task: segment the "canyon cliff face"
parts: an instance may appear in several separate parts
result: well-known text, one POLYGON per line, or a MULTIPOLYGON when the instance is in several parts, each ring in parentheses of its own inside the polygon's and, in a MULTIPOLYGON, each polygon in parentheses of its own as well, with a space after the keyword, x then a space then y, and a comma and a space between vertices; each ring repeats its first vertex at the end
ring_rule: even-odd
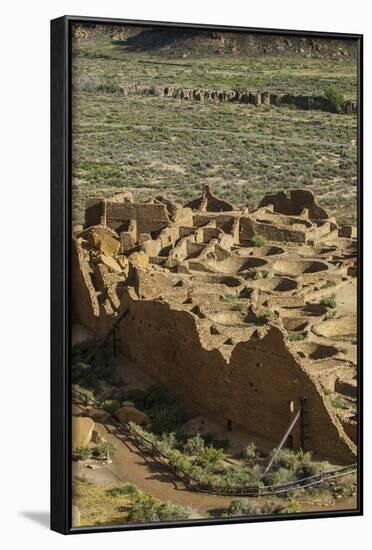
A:
POLYGON ((192 30, 164 28, 139 27, 126 25, 74 25, 73 34, 74 44, 77 48, 81 43, 101 37, 109 40, 123 42, 131 51, 163 53, 168 57, 208 56, 216 54, 224 56, 244 56, 297 55, 305 57, 343 57, 356 56, 356 49, 354 44, 350 41, 325 38, 314 38, 263 34, 192 30))

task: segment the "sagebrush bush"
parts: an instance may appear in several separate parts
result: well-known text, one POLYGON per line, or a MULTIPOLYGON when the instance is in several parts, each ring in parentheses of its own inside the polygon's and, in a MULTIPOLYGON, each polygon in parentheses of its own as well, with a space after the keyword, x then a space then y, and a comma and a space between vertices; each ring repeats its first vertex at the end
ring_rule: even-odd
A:
POLYGON ((93 456, 104 459, 112 459, 114 456, 117 450, 114 444, 111 443, 106 441, 99 441, 96 446, 93 450, 93 456))
POLYGON ((344 100, 344 96, 342 92, 331 86, 326 86, 324 89, 324 97, 329 101, 332 111, 336 113, 340 113, 342 111, 344 100))
POLYGON ((331 296, 323 298, 320 302, 321 305, 324 305, 332 309, 334 309, 337 307, 336 296, 337 295, 333 294, 331 296))
POLYGON ((251 246, 256 247, 261 247, 265 245, 266 241, 264 236, 257 234, 252 237, 250 241, 251 246))
POLYGON ((202 436, 198 433, 195 436, 191 437, 189 437, 183 447, 184 452, 189 455, 195 455, 203 451, 205 446, 205 442, 202 436))
POLYGON ((89 459, 91 455, 91 450, 87 447, 81 447, 77 449, 76 448, 75 453, 78 458, 79 459, 84 461, 89 459))
POLYGON ((208 467, 215 466, 223 459, 224 453, 222 449, 216 449, 212 447, 205 447, 196 455, 195 459, 195 463, 203 467, 208 467))

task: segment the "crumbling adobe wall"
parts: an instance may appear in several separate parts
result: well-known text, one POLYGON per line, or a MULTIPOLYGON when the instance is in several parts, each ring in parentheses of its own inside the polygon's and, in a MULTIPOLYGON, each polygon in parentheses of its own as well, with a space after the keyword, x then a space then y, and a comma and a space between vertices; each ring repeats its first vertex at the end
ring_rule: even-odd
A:
POLYGON ((310 219, 328 219, 329 217, 327 211, 318 204, 313 193, 307 190, 291 190, 288 198, 285 192, 280 192, 276 194, 269 194, 264 197, 260 203, 259 208, 271 205, 274 205, 274 211, 285 215, 292 215, 296 216, 300 215, 304 209, 308 209, 308 215, 310 219))
MULTIPOLYGON (((146 372, 171 389, 181 398, 219 420, 229 421, 247 431, 278 443, 289 424, 291 400, 297 408, 301 399, 307 398, 306 435, 305 448, 340 462, 351 462, 355 460, 355 447, 346 435, 340 423, 328 407, 316 382, 301 365, 284 342, 284 337, 279 328, 272 326, 262 339, 253 339, 237 344, 232 353, 230 363, 226 361, 219 351, 208 346, 198 332, 196 317, 188 311, 171 309, 168 303, 157 301, 137 300, 132 289, 123 294, 121 308, 129 308, 129 314, 121 325, 119 333, 122 352, 133 360, 146 372)), ((298 434, 295 442, 298 446, 298 434)))
MULTIPOLYGON (((120 86, 119 91, 124 97, 132 94, 144 96, 171 97, 178 100, 192 101, 199 101, 203 102, 209 100, 220 102, 236 102, 258 106, 265 105, 267 106, 272 105, 279 107, 283 105, 294 105, 302 109, 309 110, 320 110, 328 112, 335 112, 335 108, 331 101, 323 96, 284 94, 277 94, 266 92, 252 92, 247 90, 233 89, 228 90, 206 89, 198 88, 194 89, 186 88, 176 88, 173 86, 161 86, 128 85, 124 86, 120 86)), ((347 100, 342 103, 340 111, 345 114, 355 114, 357 111, 357 101, 347 100)))
POLYGON ((205 185, 202 193, 201 197, 194 199, 184 206, 190 208, 193 210, 198 210, 208 212, 224 212, 233 211, 234 209, 232 204, 215 196, 212 192, 209 185, 205 185))
POLYGON ((100 308, 94 287, 91 278, 91 269, 88 260, 84 258, 84 253, 76 239, 72 239, 72 290, 72 312, 74 317, 80 322, 96 334, 100 331, 100 308))
POLYGON ((258 222, 249 216, 243 216, 240 218, 239 229, 239 243, 244 244, 250 241, 254 235, 262 235, 266 239, 271 241, 284 242, 289 241, 291 242, 306 243, 306 230, 298 230, 283 226, 267 223, 258 222))
POLYGON ((161 203, 150 203, 136 204, 128 202, 122 202, 102 200, 91 199, 87 201, 85 216, 85 226, 89 227, 93 225, 103 225, 118 232, 127 232, 130 222, 136 221, 137 240, 141 234, 159 231, 168 226, 170 222, 166 205, 161 203))
POLYGON ((114 292, 106 285, 107 299, 100 304, 92 278, 97 276, 92 269, 81 245, 79 240, 72 239, 72 271, 71 278, 72 282, 71 286, 72 316, 79 322, 88 328, 95 334, 101 337, 105 336, 111 327, 116 312, 112 304, 116 301, 117 308, 119 306, 118 299, 114 292))

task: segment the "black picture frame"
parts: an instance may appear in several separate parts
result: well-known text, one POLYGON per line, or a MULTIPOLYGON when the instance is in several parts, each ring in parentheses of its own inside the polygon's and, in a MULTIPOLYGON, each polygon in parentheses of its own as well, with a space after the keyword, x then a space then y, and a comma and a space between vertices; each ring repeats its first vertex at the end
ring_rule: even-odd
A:
POLYGON ((363 35, 338 33, 196 24, 72 16, 64 16, 51 21, 51 529, 62 534, 75 534, 159 528, 293 520, 363 515, 363 183, 363 35), (341 39, 357 41, 358 52, 358 187, 357 191, 358 239, 357 303, 358 311, 358 474, 358 505, 356 509, 241 518, 205 519, 134 525, 113 525, 72 528, 71 516, 71 402, 70 352, 71 332, 70 300, 71 296, 71 250, 70 239, 72 226, 71 215, 71 25, 76 23, 139 26, 248 33, 341 39))

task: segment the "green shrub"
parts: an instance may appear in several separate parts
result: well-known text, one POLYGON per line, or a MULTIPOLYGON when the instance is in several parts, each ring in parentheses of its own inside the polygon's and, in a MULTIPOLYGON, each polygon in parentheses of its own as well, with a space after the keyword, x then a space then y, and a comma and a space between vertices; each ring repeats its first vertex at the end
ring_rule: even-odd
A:
POLYGON ((184 410, 177 405, 170 407, 163 410, 156 410, 153 414, 151 421, 151 430, 156 434, 161 434, 169 432, 173 432, 177 431, 188 418, 184 410))
POLYGON ((192 437, 189 437, 183 447, 184 452, 189 455, 196 455, 203 451, 205 447, 205 442, 202 436, 199 433, 192 437))
POLYGON ((335 286, 336 283, 332 281, 329 280, 321 286, 321 289, 325 289, 330 288, 334 286, 335 286))
POLYGON ((87 447, 81 447, 77 449, 76 448, 75 453, 78 458, 79 459, 84 461, 89 459, 91 455, 91 450, 87 447))
POLYGON ((244 452, 245 459, 250 461, 257 458, 259 455, 258 449, 257 449, 256 445, 252 442, 245 447, 244 452))
POLYGON ((283 467, 279 467, 278 469, 271 471, 265 475, 264 479, 265 485, 275 485, 284 483, 289 480, 292 476, 293 472, 289 469, 283 467))
POLYGON ((171 521, 190 518, 191 510, 187 508, 168 502, 162 502, 149 495, 137 493, 132 500, 132 506, 128 514, 128 521, 131 523, 140 523, 158 521, 171 521))
POLYGON ((227 510, 226 516, 239 516, 256 515, 267 514, 282 513, 284 506, 282 503, 278 502, 268 501, 261 504, 257 503, 257 502, 247 498, 243 498, 241 499, 233 500, 227 510))
POLYGON ((102 407, 108 411, 112 414, 115 414, 118 410, 120 407, 120 402, 116 400, 111 400, 104 400, 102 403, 102 407))
POLYGON ((116 448, 112 443, 104 441, 99 441, 93 451, 93 456, 104 459, 112 459, 115 454, 117 449, 116 448))
POLYGON ((233 516, 241 516, 257 514, 259 513, 259 505, 254 501, 250 500, 247 498, 242 499, 233 500, 227 510, 227 514, 233 516))
POLYGON ((90 390, 77 384, 73 384, 72 387, 72 393, 77 399, 81 399, 85 401, 86 402, 95 400, 95 396, 93 392, 90 390))
POLYGON ((251 246, 256 247, 260 247, 264 246, 266 242, 265 238, 261 235, 257 234, 259 235, 254 235, 250 241, 251 246))
POLYGON ((324 305, 332 309, 335 309, 337 306, 336 300, 336 296, 337 295, 333 294, 331 296, 321 299, 320 304, 323 305, 324 305))
POLYGON ((303 333, 294 333, 289 336, 289 340, 292 341, 300 341, 304 340, 305 336, 303 333))
POLYGON ((349 408, 349 404, 348 401, 341 397, 336 397, 331 400, 331 402, 333 407, 337 409, 345 409, 349 408))
POLYGON ((138 488, 134 485, 130 483, 127 483, 121 487, 113 488, 108 491, 111 495, 116 496, 126 496, 133 497, 133 496, 138 494, 138 488))
POLYGON ((324 89, 324 97, 329 101, 331 108, 332 112, 338 113, 342 112, 342 109, 344 101, 344 97, 343 93, 331 86, 326 86, 324 89))
POLYGON ((281 509, 279 512, 281 514, 293 513, 297 513, 301 511, 300 503, 296 500, 292 500, 290 504, 286 507, 281 509))
POLYGON ((258 316, 259 321, 266 323, 272 320, 273 320, 274 316, 273 312, 267 309, 260 313, 259 318, 258 316))
POLYGON ((203 467, 210 467, 215 466, 223 459, 224 453, 222 449, 216 449, 212 447, 206 447, 198 453, 195 458, 195 463, 203 467))

